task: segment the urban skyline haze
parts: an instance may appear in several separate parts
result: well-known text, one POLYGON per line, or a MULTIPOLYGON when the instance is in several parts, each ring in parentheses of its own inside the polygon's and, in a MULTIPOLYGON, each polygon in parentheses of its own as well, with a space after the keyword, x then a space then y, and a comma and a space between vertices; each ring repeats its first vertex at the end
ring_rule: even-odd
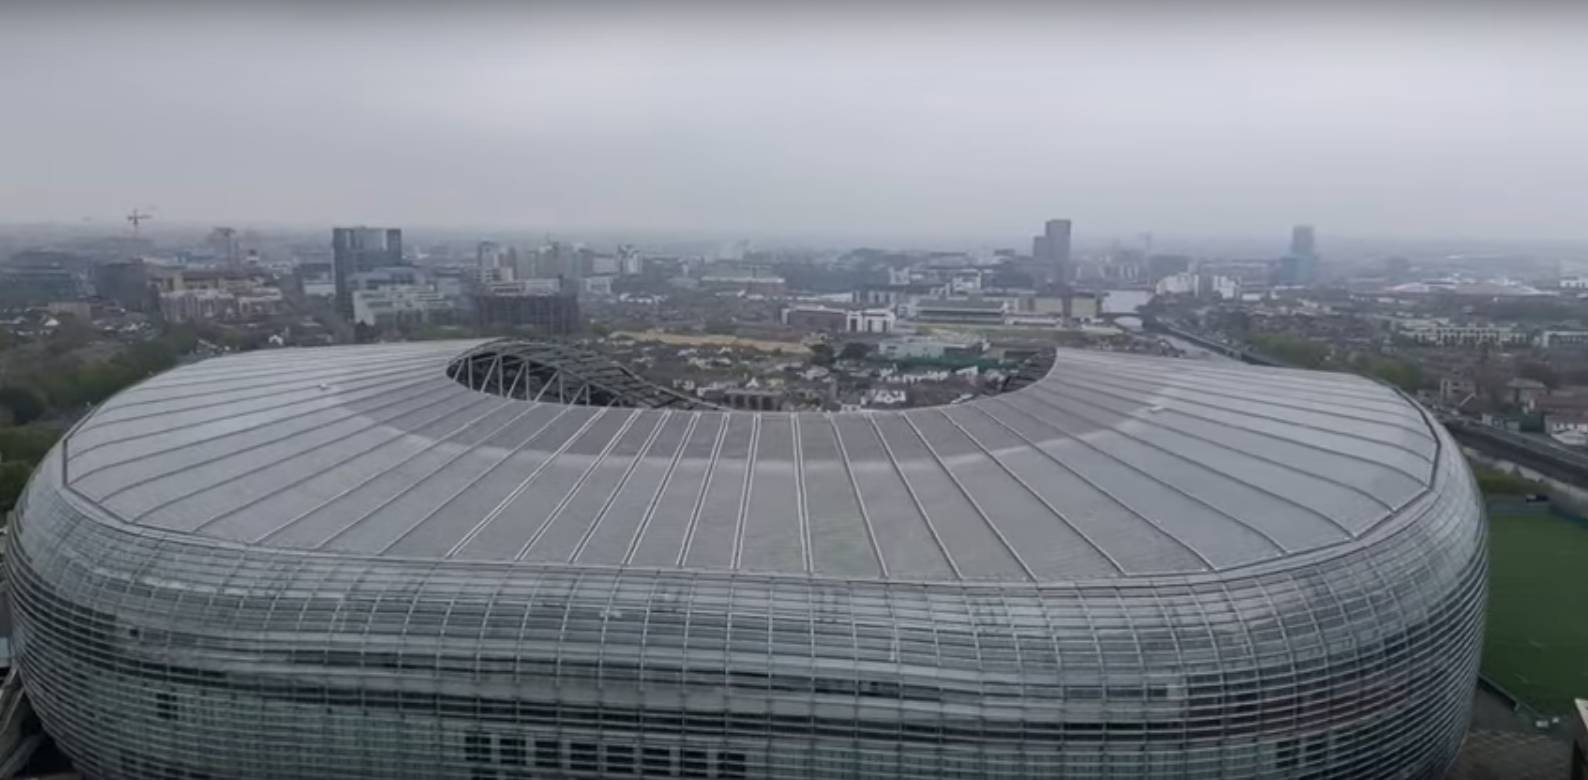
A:
POLYGON ((1079 242, 1140 232, 1278 236, 1292 223, 1316 223, 1330 235, 1581 240, 1588 166, 1578 140, 1588 136, 1588 50, 1578 46, 1583 12, 1552 3, 1478 5, 1261 9, 1222 4, 1175 10, 1134 3, 1112 10, 1014 5, 909 11, 885 5, 748 10, 722 6, 492 7, 400 11, 261 4, 208 10, 190 6, 10 5, 0 26, 0 90, 14 110, 0 135, 7 185, 0 189, 0 220, 117 223, 130 208, 154 205, 161 221, 189 223, 386 224, 827 236, 872 240, 959 238, 1022 241, 1033 223, 1060 214, 1076 220, 1079 242))

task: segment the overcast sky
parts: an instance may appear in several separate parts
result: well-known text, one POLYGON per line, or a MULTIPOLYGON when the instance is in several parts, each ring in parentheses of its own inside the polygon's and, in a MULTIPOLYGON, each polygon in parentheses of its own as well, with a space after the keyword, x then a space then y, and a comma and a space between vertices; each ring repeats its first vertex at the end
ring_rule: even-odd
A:
POLYGON ((26 4, 0 3, 0 219, 114 222, 132 206, 155 206, 162 220, 199 223, 356 223, 578 230, 619 228, 724 234, 1019 239, 1049 216, 1073 216, 1081 239, 1150 231, 1184 234, 1283 235, 1294 222, 1315 221, 1324 235, 1588 239, 1588 16, 1556 4, 1498 3, 1455 11, 1410 3, 1393 12, 1298 3, 1283 11, 1236 5, 1169 11, 1154 3, 1115 4, 1113 11, 1028 5, 906 12, 903 4, 770 10, 771 5, 606 5, 597 13, 563 5, 400 12, 374 5, 236 5, 223 12, 188 6, 26 4))

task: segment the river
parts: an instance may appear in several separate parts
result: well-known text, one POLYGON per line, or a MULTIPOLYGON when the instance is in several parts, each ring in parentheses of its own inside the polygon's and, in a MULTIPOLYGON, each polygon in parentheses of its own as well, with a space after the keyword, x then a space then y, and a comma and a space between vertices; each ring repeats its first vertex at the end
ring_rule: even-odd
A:
POLYGON ((1152 291, 1127 289, 1125 290, 1106 290, 1101 306, 1101 313, 1106 314, 1135 314, 1138 308, 1150 302, 1153 297, 1152 291))

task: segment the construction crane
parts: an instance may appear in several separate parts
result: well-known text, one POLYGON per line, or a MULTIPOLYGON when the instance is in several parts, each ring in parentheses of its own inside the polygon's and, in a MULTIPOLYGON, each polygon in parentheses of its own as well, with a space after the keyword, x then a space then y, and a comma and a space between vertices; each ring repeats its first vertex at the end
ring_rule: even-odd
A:
POLYGON ((126 216, 126 220, 132 225, 135 237, 138 234, 141 223, 153 218, 152 214, 141 211, 135 208, 126 216))

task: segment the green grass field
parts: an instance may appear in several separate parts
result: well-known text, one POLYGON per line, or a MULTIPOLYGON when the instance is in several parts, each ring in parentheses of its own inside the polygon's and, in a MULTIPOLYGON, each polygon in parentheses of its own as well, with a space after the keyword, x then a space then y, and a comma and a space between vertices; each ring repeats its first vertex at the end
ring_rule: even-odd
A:
POLYGON ((1489 605, 1482 669, 1486 675, 1546 715, 1570 712, 1573 697, 1588 697, 1588 527, 1539 510, 1517 509, 1491 512, 1489 605))

